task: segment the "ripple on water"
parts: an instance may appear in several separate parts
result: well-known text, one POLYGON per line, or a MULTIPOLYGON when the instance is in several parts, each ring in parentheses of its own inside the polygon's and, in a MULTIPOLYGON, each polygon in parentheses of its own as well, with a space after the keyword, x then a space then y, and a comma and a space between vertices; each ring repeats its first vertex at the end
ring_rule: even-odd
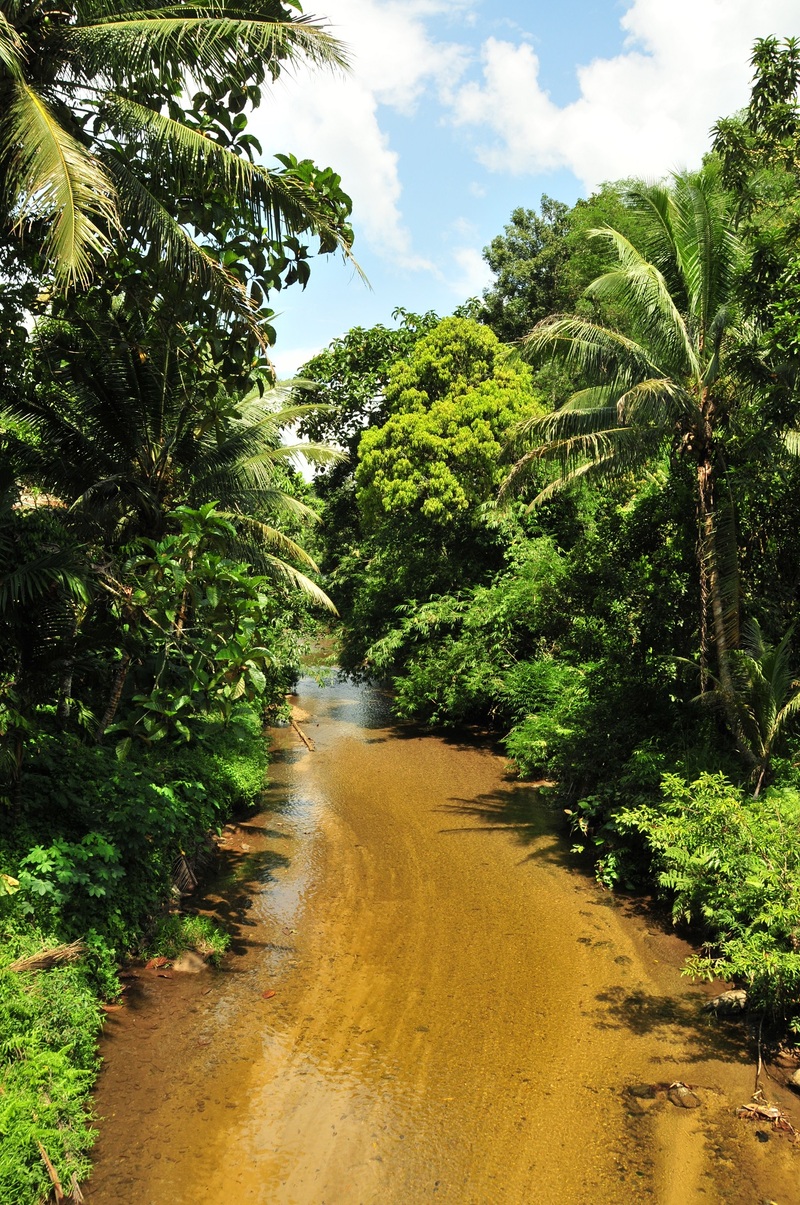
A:
POLYGON ((771 1198, 789 1205, 796 1182, 794 1151, 778 1138, 763 1146, 732 1113, 751 1094, 752 1067, 740 1031, 710 1026, 700 1013, 702 994, 679 976, 685 946, 631 914, 579 873, 537 792, 509 778, 502 757, 474 742, 447 740, 393 723, 386 694, 341 681, 324 687, 304 678, 294 701, 299 722, 317 748, 310 754, 290 728, 274 732, 273 778, 262 814, 238 826, 227 877, 209 886, 204 903, 231 924, 234 950, 221 972, 136 984, 130 1008, 109 1018, 98 1101, 102 1122, 97 1170, 87 1198, 95 1205, 129 1199, 159 1205, 225 1205, 242 1202, 408 1205, 431 1200, 492 1205, 618 1205, 625 1201, 742 1203, 771 1198), (650 1105, 625 1092, 629 1084, 667 1084, 677 1078, 696 1086, 701 1109, 676 1109, 660 1088, 650 1105))

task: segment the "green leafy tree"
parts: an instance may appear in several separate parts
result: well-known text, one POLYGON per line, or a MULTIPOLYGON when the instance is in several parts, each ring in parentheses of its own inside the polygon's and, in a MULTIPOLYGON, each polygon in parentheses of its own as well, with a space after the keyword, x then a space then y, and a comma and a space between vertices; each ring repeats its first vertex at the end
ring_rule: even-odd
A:
POLYGON ((538 212, 520 207, 514 209, 502 235, 497 235, 484 250, 483 257, 496 278, 494 284, 484 292, 481 318, 503 341, 513 341, 525 334, 533 324, 547 315, 565 308, 564 272, 569 253, 566 240, 570 227, 568 206, 543 194, 538 212))
POLYGON ((247 107, 260 103, 262 82, 278 75, 283 63, 344 64, 342 48, 323 28, 274 0, 259 0, 243 7, 203 4, 142 10, 133 5, 78 3, 65 11, 53 1, 9 0, 0 11, 0 227, 37 240, 60 285, 85 284, 121 236, 145 248, 155 262, 166 259, 179 274, 195 279, 234 309, 248 305, 238 273, 242 218, 259 227, 262 252, 277 267, 296 251, 295 275, 303 282, 308 268, 297 237, 303 230, 318 234, 324 250, 349 246, 348 202, 332 175, 320 178, 312 165, 287 158, 276 172, 253 162, 259 144, 245 132, 247 107))
POLYGON ((385 392, 391 415, 383 426, 369 429, 361 438, 357 476, 359 506, 369 525, 423 520, 442 527, 469 513, 491 497, 502 475, 500 460, 505 432, 525 411, 541 413, 533 399, 530 375, 523 366, 511 362, 494 333, 467 319, 447 318, 417 343, 407 361, 396 364, 385 392))
POLYGON ((305 417, 299 427, 300 433, 316 442, 334 443, 349 455, 350 460, 335 467, 335 473, 354 472, 354 463, 360 439, 366 429, 384 423, 389 415, 386 390, 392 368, 401 359, 408 356, 418 341, 438 323, 439 317, 431 311, 421 316, 399 308, 392 312, 398 326, 390 327, 379 324, 370 328, 354 327, 315 356, 300 369, 298 376, 303 385, 311 384, 313 399, 323 406, 305 417))
POLYGON ((286 686, 285 667, 288 648, 282 633, 282 602, 268 578, 254 574, 251 567, 226 555, 226 549, 236 544, 235 527, 210 503, 198 508, 177 507, 171 518, 176 531, 157 541, 144 538, 136 542, 134 554, 121 569, 123 588, 117 593, 120 627, 124 631, 121 686, 135 680, 121 720, 113 724, 123 691, 114 691, 99 724, 99 737, 109 730, 123 734, 120 752, 126 752, 135 738, 148 743, 170 737, 189 741, 198 719, 217 714, 228 722, 241 701, 274 703, 286 686))
POLYGON ((586 231, 601 225, 609 225, 631 238, 636 228, 637 217, 624 203, 624 185, 606 184, 588 199, 578 201, 572 208, 545 195, 541 199, 540 212, 520 207, 514 210, 503 234, 495 237, 484 251, 484 258, 496 279, 483 295, 483 303, 476 317, 487 324, 504 341, 515 341, 525 336, 535 323, 557 312, 597 308, 596 300, 590 303, 582 296, 586 286, 611 265, 607 248, 586 239, 586 231))
POLYGON ((506 434, 515 421, 538 406, 526 366, 511 362, 508 352, 489 329, 467 318, 444 318, 392 367, 385 393, 389 416, 383 425, 370 427, 361 437, 356 482, 360 528, 334 568, 331 583, 338 599, 344 599, 347 627, 344 656, 349 667, 362 665, 365 651, 394 624, 393 611, 413 599, 422 602, 439 593, 451 593, 488 577, 502 563, 502 534, 489 512, 502 472, 500 457, 506 434))

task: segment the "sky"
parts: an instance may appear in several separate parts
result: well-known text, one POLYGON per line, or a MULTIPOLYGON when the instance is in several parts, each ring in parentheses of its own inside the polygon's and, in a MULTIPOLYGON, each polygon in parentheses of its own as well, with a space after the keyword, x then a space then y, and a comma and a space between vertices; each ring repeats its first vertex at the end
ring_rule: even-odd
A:
POLYGON ((354 253, 369 286, 339 257, 315 258, 307 290, 295 286, 273 297, 278 340, 271 354, 281 377, 288 378, 317 351, 355 325, 391 324, 395 307, 446 314, 491 283, 481 250, 503 229, 515 207, 537 208, 543 193, 571 204, 605 181, 635 176, 656 180, 675 170, 699 166, 714 122, 748 102, 753 40, 765 36, 800 36, 799 0, 471 0, 318 0, 319 8, 307 0, 305 11, 324 22, 349 50, 350 74, 301 69, 282 75, 252 119, 251 127, 269 153, 289 153, 335 168, 353 201, 354 253))

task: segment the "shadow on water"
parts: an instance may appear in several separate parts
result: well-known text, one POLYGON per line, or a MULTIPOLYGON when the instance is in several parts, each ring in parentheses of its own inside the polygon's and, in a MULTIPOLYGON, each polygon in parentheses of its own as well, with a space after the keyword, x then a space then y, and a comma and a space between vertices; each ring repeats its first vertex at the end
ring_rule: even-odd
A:
POLYGON ((354 725, 369 730, 393 728, 396 722, 391 709, 392 694, 386 688, 372 687, 368 690, 340 674, 334 683, 320 685, 315 679, 308 677, 301 678, 295 694, 289 696, 290 702, 299 699, 303 708, 313 713, 317 709, 328 720, 354 725))
MULTIPOLYGON (((270 850, 243 852, 227 850, 223 853, 224 864, 219 875, 204 885, 204 895, 192 901, 197 910, 214 916, 231 936, 230 952, 235 955, 245 954, 248 949, 260 948, 264 943, 253 941, 247 931, 259 927, 259 922, 249 916, 253 903, 254 894, 261 893, 277 880, 275 872, 289 867, 290 859, 281 852, 270 850)), ((285 838, 285 834, 278 833, 252 826, 254 831, 265 832, 270 836, 285 838)), ((239 828, 246 829, 248 825, 242 824, 239 828)))
POLYGON ((504 832, 512 835, 517 844, 524 846, 536 846, 520 861, 520 865, 533 861, 550 863, 573 871, 579 869, 564 840, 563 824, 558 813, 542 800, 538 789, 519 783, 509 775, 506 780, 510 784, 507 788, 469 798, 456 798, 436 810, 455 816, 471 817, 481 822, 474 826, 459 826, 439 830, 444 833, 483 832, 504 832))
POLYGON ((674 1061, 674 1051, 671 1047, 677 1030, 689 1048, 682 1051, 682 1061, 698 1062, 712 1058, 721 1058, 747 1064, 751 1059, 740 1023, 729 1025, 699 1012, 698 993, 689 991, 678 995, 654 995, 639 991, 632 992, 621 986, 613 986, 596 995, 597 1008, 584 1010, 586 1017, 593 1017, 595 1028, 605 1030, 626 1029, 638 1036, 658 1036, 660 1031, 664 1039, 663 1054, 653 1054, 652 1062, 666 1064, 674 1061))

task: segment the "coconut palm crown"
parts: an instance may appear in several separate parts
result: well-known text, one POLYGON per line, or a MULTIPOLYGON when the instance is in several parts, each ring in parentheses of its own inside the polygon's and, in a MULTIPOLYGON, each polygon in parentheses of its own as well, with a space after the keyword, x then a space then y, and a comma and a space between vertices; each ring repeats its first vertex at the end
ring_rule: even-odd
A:
POLYGON ((237 537, 226 554, 251 563, 257 571, 285 578, 323 606, 334 609, 326 595, 297 565, 316 571, 314 560, 282 529, 317 520, 317 514, 286 490, 285 466, 300 456, 324 464, 343 455, 323 444, 284 444, 281 433, 310 412, 311 406, 285 404, 291 387, 265 386, 241 398, 230 397, 222 387, 212 398, 202 386, 203 364, 194 363, 192 346, 180 329, 167 337, 160 323, 123 313, 99 319, 93 315, 67 323, 45 321, 34 334, 35 354, 45 369, 41 383, 3 411, 3 419, 22 434, 11 446, 19 478, 36 482, 69 509, 65 516, 102 555, 115 559, 140 536, 155 541, 168 534, 176 508, 214 503, 237 537))
POLYGON ((259 101, 261 81, 278 74, 283 63, 346 65, 342 47, 323 27, 274 0, 140 5, 129 0, 0 0, 0 228, 39 245, 60 286, 85 285, 121 233, 186 275, 221 293, 235 308, 242 288, 198 238, 198 201, 216 188, 235 198, 272 239, 310 229, 328 249, 348 246, 349 232, 336 205, 291 169, 272 171, 252 161, 255 139, 237 140, 235 119, 229 137, 222 138, 210 114, 238 113, 259 101))
POLYGON ((552 414, 522 423, 516 431, 516 448, 522 452, 503 487, 506 494, 523 489, 537 466, 551 465, 555 474, 534 500, 534 505, 579 479, 603 481, 644 472, 668 452, 691 463, 694 469, 701 596, 700 639, 704 665, 714 631, 720 681, 731 690, 726 650, 738 640, 738 599, 731 510, 725 485, 724 431, 737 398, 732 382, 730 356, 743 334, 735 300, 735 284, 743 259, 714 164, 698 174, 676 176, 670 185, 643 186, 632 190, 628 201, 640 213, 644 232, 640 249, 610 227, 590 232, 611 245, 619 264, 590 284, 586 295, 600 303, 611 302, 624 317, 624 332, 582 316, 554 316, 539 323, 522 342, 521 355, 536 364, 554 358, 576 373, 585 384, 552 414))

